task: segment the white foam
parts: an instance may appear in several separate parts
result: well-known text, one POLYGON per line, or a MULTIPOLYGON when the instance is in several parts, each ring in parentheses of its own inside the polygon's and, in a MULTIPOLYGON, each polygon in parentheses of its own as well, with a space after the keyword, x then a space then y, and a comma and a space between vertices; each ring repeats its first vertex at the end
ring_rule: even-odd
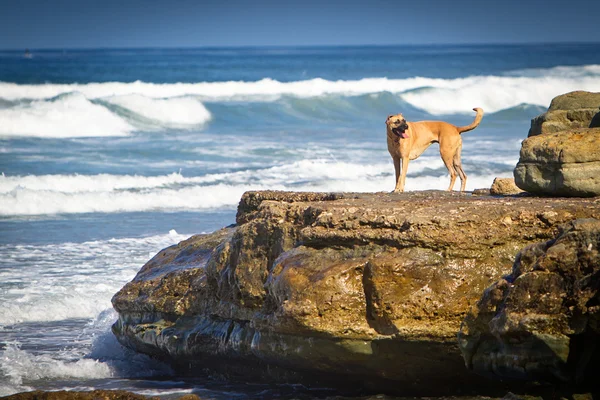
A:
POLYGON ((281 82, 268 78, 253 82, 235 81, 162 84, 141 82, 126 83, 118 82, 75 84, 52 84, 24 85, 0 82, 0 97, 19 104, 0 109, 0 136, 67 137, 108 136, 124 136, 135 130, 151 130, 163 127, 190 128, 207 123, 213 117, 201 101, 275 101, 284 96, 311 98, 327 95, 350 96, 388 92, 394 93, 409 103, 432 114, 470 113, 475 105, 490 113, 524 104, 529 104, 546 107, 554 96, 574 90, 600 91, 600 65, 580 66, 518 71, 502 76, 475 76, 453 79, 440 79, 417 77, 404 79, 370 78, 332 81, 319 78, 301 81, 281 82), (121 109, 111 111, 115 106, 121 109))
POLYGON ((573 77, 567 76, 523 77, 500 77, 496 76, 474 77, 446 81, 442 84, 435 86, 402 94, 401 97, 407 102, 432 114, 470 113, 473 107, 480 107, 489 113, 517 106, 523 103, 547 107, 555 96, 575 90, 600 91, 600 76, 573 77))
POLYGON ((139 269, 147 260, 149 254, 154 254, 163 248, 187 238, 190 235, 181 235, 174 231, 168 234, 152 236, 144 238, 127 238, 79 243, 68 243, 45 245, 0 245, 0 281, 7 285, 0 294, 0 325, 9 325, 24 322, 47 321, 58 321, 75 318, 93 318, 106 309, 111 307, 110 299, 124 284, 133 278, 139 269))
POLYGON ((68 137, 108 136, 125 136, 134 129, 130 124, 111 112, 103 106, 92 103, 81 94, 77 93, 70 93, 48 101, 39 100, 26 104, 22 104, 6 109, 0 109, 0 136, 16 136, 49 137, 63 138, 68 137))
MULTIPOLYGON (((70 346, 48 352, 41 352, 34 350, 23 350, 21 343, 15 341, 7 343, 4 350, 0 352, 0 375, 3 379, 0 383, 0 397, 24 391, 35 390, 28 385, 38 386, 39 382, 63 380, 69 382, 74 380, 83 381, 77 386, 76 390, 91 390, 95 388, 94 382, 85 385, 85 380, 94 380, 112 378, 145 378, 153 376, 170 376, 174 373, 168 365, 142 354, 135 352, 120 345, 110 330, 111 325, 116 321, 117 313, 111 308, 102 312, 81 330, 70 331, 68 335, 72 338, 70 346)), ((63 390, 74 390, 74 385, 70 384, 63 390)))
POLYGON ((233 206, 237 204, 242 193, 248 190, 257 190, 268 189, 263 185, 233 185, 219 184, 208 186, 199 186, 177 189, 159 189, 151 191, 125 191, 68 193, 49 191, 36 191, 18 188, 9 193, 0 195, 0 215, 30 215, 76 213, 104 212, 104 213, 161 210, 195 210, 215 208, 225 206, 233 206))
MULTIPOLYGON (((237 205, 242 194, 250 190, 348 191, 359 192, 390 191, 393 184, 394 173, 390 158, 386 157, 381 161, 373 164, 358 162, 353 163, 328 159, 302 160, 261 169, 254 169, 192 177, 185 177, 178 173, 154 177, 109 175, 57 175, 0 177, 0 215, 8 216, 104 212, 105 213, 162 210, 203 210, 223 207, 232 208, 237 205)), ((425 189, 445 189, 444 184, 432 183, 432 174, 447 174, 442 162, 437 155, 431 152, 411 162, 408 177, 416 176, 410 190, 425 189)), ((467 170, 469 177, 467 191, 477 187, 472 186, 476 173, 467 170)), ((513 170, 509 162, 502 162, 508 171, 513 170)), ((513 152, 518 155, 518 147, 513 152)), ((464 157, 466 163, 470 157, 464 157)))
MULTIPOLYGON (((71 323, 71 328, 59 332, 62 341, 69 344, 64 348, 43 349, 45 345, 31 346, 31 337, 22 338, 23 348, 19 342, 5 343, 4 349, 0 351, 0 396, 39 388, 49 381, 140 377, 172 375, 169 366, 124 348, 117 341, 109 329, 118 316, 111 306, 110 299, 125 283, 131 280, 146 261, 160 250, 189 237, 170 229, 169 233, 142 238, 127 238, 46 245, 0 245, 0 281, 4 284, 0 294, 0 323, 6 331, 23 329, 10 326, 24 322, 36 324, 24 329, 40 329, 52 339, 51 346, 55 344, 57 326, 61 327, 62 322, 53 325, 53 321, 62 321, 66 319, 83 318, 91 320, 83 329, 76 328, 78 323, 71 323)), ((32 341, 37 344, 38 339, 32 341)))
MULTIPOLYGON (((268 78, 252 82, 237 81, 160 84, 137 81, 132 83, 110 82, 104 83, 21 85, 10 83, 0 83, 1 97, 9 100, 50 98, 64 93, 75 92, 83 93, 88 99, 106 98, 114 102, 114 96, 126 96, 121 101, 132 107, 139 109, 142 102, 147 102, 138 96, 156 99, 168 99, 186 96, 199 96, 202 100, 221 101, 231 100, 258 101, 274 101, 283 96, 312 97, 330 94, 349 96, 383 92, 404 93, 402 97, 413 105, 435 114, 443 113, 468 112, 475 106, 483 107, 488 113, 513 107, 523 103, 547 106, 552 98, 559 94, 574 90, 600 91, 600 65, 585 65, 532 70, 516 71, 516 75, 496 76, 476 76, 454 79, 440 79, 417 77, 403 79, 371 78, 332 81, 319 78, 301 81, 281 82, 268 78)), ((159 107, 155 104, 149 107, 155 109, 159 107)), ((190 106, 187 100, 184 109, 190 106)))
POLYGON ((120 106, 148 119, 173 126, 188 125, 199 125, 208 122, 211 118, 211 114, 201 102, 193 98, 185 97, 179 97, 163 99, 157 99, 151 98, 138 94, 130 94, 106 98, 105 101, 120 106))
POLYGON ((198 181, 197 179, 184 177, 179 173, 172 173, 167 175, 151 176, 127 175, 112 175, 108 174, 88 175, 73 174, 69 175, 38 175, 12 176, 0 175, 0 193, 8 193, 18 188, 39 191, 53 191, 65 193, 92 192, 102 192, 127 189, 137 189, 163 187, 175 184, 192 183, 198 181))
MULTIPOLYGON (((236 205, 242 193, 247 190, 266 189, 265 184, 248 182, 253 175, 249 170, 241 174, 223 174, 186 178, 177 173, 155 177, 110 175, 104 174, 88 176, 84 175, 64 175, 20 176, 12 177, 0 175, 0 215, 30 215, 72 213, 141 211, 179 209, 204 209, 236 205), (234 178, 227 183, 219 182, 229 177, 234 178)), ((274 187, 284 188, 280 184, 274 187)), ((266 183, 277 182, 272 180, 266 183)))
POLYGON ((21 349, 18 342, 12 342, 7 344, 2 354, 2 362, 0 362, 0 369, 6 377, 7 375, 13 385, 21 385, 24 381, 32 381, 46 379, 62 379, 66 378, 89 379, 108 378, 112 376, 109 366, 96 360, 88 359, 80 359, 74 362, 70 362, 56 359, 47 354, 35 355, 21 349))
POLYGON ((413 88, 424 86, 443 80, 416 77, 407 79, 395 80, 384 78, 368 78, 350 81, 343 80, 333 81, 317 78, 309 80, 288 82, 281 82, 268 78, 250 82, 240 81, 162 84, 137 81, 132 83, 111 82, 103 83, 20 85, 12 83, 0 83, 0 89, 1 97, 8 100, 29 99, 44 99, 54 97, 63 93, 78 92, 83 93, 88 99, 109 98, 116 96, 130 95, 135 94, 158 99, 194 95, 205 99, 218 100, 274 100, 283 95, 290 95, 302 97, 310 97, 328 94, 341 94, 354 95, 386 91, 399 92, 413 88))

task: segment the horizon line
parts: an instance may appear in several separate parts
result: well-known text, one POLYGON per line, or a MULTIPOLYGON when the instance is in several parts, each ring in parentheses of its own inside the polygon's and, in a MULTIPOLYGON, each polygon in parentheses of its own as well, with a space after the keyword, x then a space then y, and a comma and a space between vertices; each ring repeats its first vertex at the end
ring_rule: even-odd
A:
POLYGON ((264 45, 215 45, 151 46, 116 46, 112 47, 102 46, 95 47, 91 46, 77 47, 78 46, 56 47, 20 47, 0 48, 0 51, 26 51, 24 50, 47 51, 84 50, 158 50, 181 49, 270 49, 299 48, 346 48, 369 47, 434 47, 453 46, 457 47, 478 46, 518 46, 547 45, 600 45, 600 41, 595 40, 593 41, 563 41, 558 42, 554 41, 550 42, 537 41, 527 42, 479 42, 441 43, 377 44, 298 44, 276 45, 262 44, 264 45))

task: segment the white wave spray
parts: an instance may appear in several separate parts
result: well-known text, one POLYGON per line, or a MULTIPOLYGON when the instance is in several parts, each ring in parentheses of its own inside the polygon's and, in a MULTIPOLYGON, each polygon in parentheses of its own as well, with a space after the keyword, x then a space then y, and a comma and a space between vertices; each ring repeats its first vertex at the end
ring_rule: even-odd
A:
POLYGON ((6 109, 0 109, 0 136, 20 136, 61 138, 70 137, 107 136, 123 136, 134 130, 133 126, 104 107, 90 102, 84 95, 77 93, 70 93, 48 101, 39 100, 26 104, 22 104, 6 109))
POLYGON ((8 244, 0 246, 0 281, 7 283, 16 281, 25 283, 18 285, 5 287, 0 294, 0 300, 3 305, 0 309, 0 326, 26 322, 55 321, 77 318, 93 318, 102 311, 111 307, 110 299, 123 284, 132 278, 140 268, 156 251, 189 237, 173 231, 168 234, 139 238, 127 238, 85 242, 41 245, 30 245, 8 244), (18 262, 19 268, 15 268, 13 264, 18 262))
POLYGON ((482 107, 488 114, 523 104, 528 104, 547 107, 554 96, 574 90, 600 91, 600 65, 582 66, 527 70, 496 76, 474 76, 452 79, 417 77, 403 79, 371 78, 332 81, 319 78, 301 81, 282 82, 267 78, 252 82, 239 81, 160 84, 137 81, 132 83, 114 82, 78 84, 20 84, 0 82, 0 98, 17 104, 0 110, 0 136, 69 137, 102 136, 122 136, 136 130, 158 130, 168 128, 188 129, 201 127, 213 118, 202 102, 225 102, 229 101, 250 102, 277 101, 283 96, 309 99, 325 96, 353 96, 389 92, 414 106, 432 114, 469 113, 473 107, 482 107))
MULTIPOLYGON (((47 99, 66 93, 79 92, 89 99, 105 98, 127 108, 148 110, 159 108, 157 104, 148 107, 148 99, 170 99, 185 96, 193 96, 212 101, 256 101, 275 100, 283 96, 311 97, 333 94, 348 96, 384 92, 398 93, 415 105, 433 113, 446 112, 469 112, 474 105, 480 106, 490 112, 508 108, 524 103, 547 106, 552 98, 559 94, 574 90, 600 91, 600 65, 580 66, 525 70, 498 76, 474 76, 452 79, 417 77, 403 79, 371 78, 332 81, 319 78, 302 81, 282 82, 267 78, 255 82, 237 81, 162 84, 137 81, 132 83, 111 82, 103 83, 20 85, 12 83, 0 83, 0 97, 8 100, 29 99, 47 99), (464 97, 471 100, 467 106, 460 101, 455 105, 440 106, 446 102, 440 100, 429 107, 423 97, 433 99, 438 89, 440 94, 468 92, 464 97), (416 90, 416 94, 403 93, 416 90)), ((190 101, 184 100, 188 107, 190 101)))
MULTIPOLYGON (((234 208, 245 191, 254 190, 337 191, 362 192, 388 191, 393 184, 393 169, 389 160, 374 164, 353 163, 331 160, 316 159, 299 161, 260 169, 253 169, 191 177, 185 177, 178 173, 153 177, 103 174, 90 176, 80 175, 8 176, 0 175, 0 215, 8 216, 105 212, 103 213, 163 210, 206 210, 224 207, 234 208)), ((408 177, 428 175, 427 179, 408 179, 407 190, 441 189, 447 187, 440 181, 447 181, 447 173, 439 156, 427 155, 411 163, 408 177)), ((467 191, 479 187, 489 187, 494 176, 482 174, 470 176, 467 185, 467 191)), ((510 165, 516 161, 511 159, 501 161, 510 165)))

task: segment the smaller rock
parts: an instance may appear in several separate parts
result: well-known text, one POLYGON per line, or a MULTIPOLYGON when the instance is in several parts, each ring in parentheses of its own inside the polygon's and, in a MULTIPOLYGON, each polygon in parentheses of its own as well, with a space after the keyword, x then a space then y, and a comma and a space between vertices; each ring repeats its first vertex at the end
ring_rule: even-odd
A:
POLYGON ((494 180, 490 189, 490 194, 495 195, 512 195, 522 193, 525 191, 516 186, 515 182, 513 178, 502 178, 496 177, 494 180))
POLYGON ((477 188, 479 189, 475 189, 472 191, 472 195, 477 196, 489 196, 490 194, 490 189, 488 188, 477 188))

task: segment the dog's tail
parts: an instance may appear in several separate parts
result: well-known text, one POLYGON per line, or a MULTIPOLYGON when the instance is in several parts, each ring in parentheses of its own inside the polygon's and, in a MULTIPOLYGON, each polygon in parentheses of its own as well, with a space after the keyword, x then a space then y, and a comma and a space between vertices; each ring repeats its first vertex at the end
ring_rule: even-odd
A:
POLYGON ((477 112, 474 121, 469 125, 461 127, 457 127, 459 133, 470 131, 476 128, 480 123, 484 114, 484 112, 481 108, 477 107, 472 109, 477 112))

